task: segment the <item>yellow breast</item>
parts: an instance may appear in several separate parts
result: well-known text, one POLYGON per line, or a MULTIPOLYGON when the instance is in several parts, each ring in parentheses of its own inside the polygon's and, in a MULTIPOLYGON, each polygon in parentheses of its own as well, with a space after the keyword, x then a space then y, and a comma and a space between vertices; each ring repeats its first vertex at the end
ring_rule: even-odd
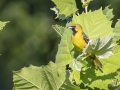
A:
POLYGON ((72 37, 72 42, 75 47, 76 47, 78 51, 82 52, 83 51, 83 47, 84 49, 87 45, 87 44, 84 39, 82 33, 83 32, 79 33, 74 34, 76 35, 72 35, 71 39, 72 37))

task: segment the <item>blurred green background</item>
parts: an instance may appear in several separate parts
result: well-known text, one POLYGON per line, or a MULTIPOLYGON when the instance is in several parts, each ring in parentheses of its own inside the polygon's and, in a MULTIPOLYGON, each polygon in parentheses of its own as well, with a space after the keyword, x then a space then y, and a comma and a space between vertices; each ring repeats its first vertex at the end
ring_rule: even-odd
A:
MULTIPOLYGON (((6 26, 2 32, 0 36, 0 55, 1 53, 0 60, 0 90, 12 90, 13 85, 12 78, 12 70, 19 70, 25 66, 29 66, 30 64, 38 66, 47 64, 50 60, 54 61, 57 50, 58 42, 59 44, 60 39, 54 30, 53 31, 52 25, 58 23, 56 24, 64 25, 65 21, 57 20, 54 19, 56 16, 53 11, 50 11, 50 8, 54 7, 54 4, 50 1, 52 0, 0 0, 0 21, 11 21, 6 26)), ((114 15, 116 15, 113 20, 114 21, 113 25, 114 27, 114 24, 117 20, 117 18, 120 18, 120 0, 95 0, 90 4, 89 9, 93 10, 98 9, 102 6, 103 8, 111 4, 111 8, 115 9, 114 10, 114 15)), ((83 10, 81 6, 80 0, 76 0, 77 2, 78 8, 80 9, 80 13, 83 10)))

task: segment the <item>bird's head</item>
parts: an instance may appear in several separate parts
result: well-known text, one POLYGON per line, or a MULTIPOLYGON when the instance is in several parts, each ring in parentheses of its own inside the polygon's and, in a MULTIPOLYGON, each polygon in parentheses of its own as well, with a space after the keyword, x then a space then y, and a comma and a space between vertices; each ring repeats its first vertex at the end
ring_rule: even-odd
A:
POLYGON ((80 24, 73 24, 73 25, 66 27, 72 30, 74 36, 77 32, 82 32, 82 28, 80 24))

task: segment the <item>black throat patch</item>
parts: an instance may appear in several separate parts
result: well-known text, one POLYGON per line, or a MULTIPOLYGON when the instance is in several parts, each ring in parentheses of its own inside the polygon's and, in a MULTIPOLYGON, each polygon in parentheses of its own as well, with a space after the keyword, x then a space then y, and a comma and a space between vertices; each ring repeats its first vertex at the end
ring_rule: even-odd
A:
POLYGON ((72 28, 73 35, 75 35, 77 31, 74 29, 76 28, 72 28))

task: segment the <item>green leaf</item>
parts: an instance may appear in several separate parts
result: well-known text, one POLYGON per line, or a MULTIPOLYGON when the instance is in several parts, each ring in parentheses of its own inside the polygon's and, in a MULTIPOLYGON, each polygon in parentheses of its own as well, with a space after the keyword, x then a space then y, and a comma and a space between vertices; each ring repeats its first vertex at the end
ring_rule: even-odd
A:
POLYGON ((82 66, 82 62, 81 64, 80 62, 76 60, 77 61, 73 60, 69 65, 72 69, 73 70, 81 71, 82 66))
POLYGON ((107 19, 110 20, 114 17, 113 13, 113 9, 109 9, 109 6, 105 7, 105 9, 103 10, 103 14, 105 14, 107 19))
POLYGON ((59 9, 56 7, 52 8, 49 8, 53 11, 54 11, 57 16, 56 15, 55 19, 59 18, 61 20, 67 19, 67 17, 63 14, 59 14, 59 9))
MULTIPOLYGON (((108 58, 102 59, 101 62, 103 66, 101 69, 96 69, 93 67, 88 67, 82 68, 82 69, 80 73, 80 78, 81 82, 85 84, 85 85, 90 87, 93 88, 98 87, 96 88, 108 90, 108 86, 117 76, 118 78, 118 74, 117 73, 120 69, 120 58, 119 60, 120 56, 120 48, 118 45, 117 48, 114 49, 113 54, 114 55, 112 55, 108 58)), ((75 75, 73 76, 77 76, 79 75, 75 75)))
POLYGON ((38 67, 34 66, 31 65, 30 67, 26 67, 19 71, 13 71, 13 76, 14 88, 12 89, 17 90, 58 90, 64 82, 66 77, 65 76, 66 72, 65 74, 65 67, 57 67, 57 65, 51 62, 48 64, 50 65, 38 67))
POLYGON ((56 5, 58 10, 59 10, 59 15, 65 15, 65 17, 69 17, 69 16, 77 11, 76 4, 75 0, 52 0, 55 4, 56 5))
POLYGON ((64 83, 59 90, 81 90, 80 87, 74 85, 70 82, 69 77, 70 75, 68 71, 67 72, 66 79, 64 83))
POLYGON ((5 24, 9 23, 9 21, 3 22, 0 21, 0 31, 2 31, 2 29, 7 25, 5 24))
MULTIPOLYGON (((120 67, 120 63, 117 62, 119 62, 120 54, 120 49, 117 45, 113 52, 116 52, 109 56, 114 46, 112 43, 112 38, 104 38, 104 37, 108 36, 112 36, 113 30, 111 27, 111 21, 108 21, 105 15, 103 14, 102 9, 100 9, 93 12, 88 12, 88 14, 83 13, 79 16, 74 15, 73 18, 73 24, 78 23, 76 24, 81 24, 82 28, 83 26, 83 30, 87 35, 90 39, 94 40, 95 41, 90 43, 94 45, 88 48, 91 49, 95 52, 92 52, 101 56, 102 55, 107 55, 102 57, 110 56, 109 57, 104 59, 100 59, 101 63, 102 63, 103 67, 99 69, 95 69, 95 67, 90 65, 92 64, 88 60, 88 66, 87 66, 83 68, 82 69, 80 73, 74 74, 74 79, 76 76, 80 76, 80 79, 82 83, 86 86, 88 86, 93 89, 95 89, 95 87, 100 88, 98 89, 103 89, 108 90, 108 84, 112 82, 112 78, 113 79, 118 76, 117 71, 120 67), (99 38, 103 38, 104 39, 97 39, 99 38), (110 53, 105 53, 108 51, 110 53), (92 48, 94 47, 94 49, 92 48), (118 48, 118 52, 117 50, 118 48), (88 67, 89 66, 91 67, 88 67)), ((80 80, 78 83, 80 84, 80 80)), ((77 82, 77 79, 76 80, 77 82)))
POLYGON ((80 72, 77 70, 73 70, 71 73, 69 79, 70 77, 70 81, 78 85, 80 85, 81 82, 80 77, 80 72))
POLYGON ((115 45, 113 44, 112 43, 112 37, 106 37, 102 39, 98 38, 97 40, 91 41, 89 43, 86 47, 85 49, 84 47, 84 53, 87 53, 85 52, 92 54, 92 55, 96 55, 100 58, 108 58, 112 53, 112 51, 115 45))
POLYGON ((113 32, 112 33, 113 29, 111 27, 112 22, 107 20, 105 15, 103 14, 102 9, 98 9, 100 10, 97 10, 93 12, 88 12, 88 14, 82 13, 82 14, 78 16, 74 15, 73 18, 73 22, 71 23, 76 24, 80 24, 82 26, 83 30, 89 38, 89 39, 93 39, 102 38, 106 36, 111 36, 113 32))
MULTIPOLYGON (((56 63, 60 63, 58 62, 63 63, 65 63, 60 65, 62 65, 71 64, 69 66, 73 69, 71 70, 76 70, 80 71, 82 66, 82 63, 84 62, 74 61, 74 58, 71 57, 74 57, 72 53, 75 53, 71 51, 75 48, 74 47, 71 42, 71 35, 72 35, 70 30, 67 29, 61 26, 57 25, 53 25, 53 27, 55 30, 62 38, 58 51, 56 57, 56 63), (70 60, 67 61, 67 59, 61 59, 61 58, 66 56, 67 54, 67 56, 70 60), (68 42, 66 43, 66 46, 63 47, 63 45, 65 45, 64 43, 66 42, 68 42), (68 41, 63 41, 66 39, 64 38, 69 38, 65 40, 67 40, 68 41), (61 49, 65 51, 63 51, 62 50, 63 54, 61 53, 61 49), (69 52, 66 52, 67 49, 69 52), (70 35, 67 34, 68 32, 69 34, 70 35), (69 45, 67 45, 68 43, 69 45), (68 31, 65 31, 66 30, 68 31)), ((70 23, 67 23, 67 25, 68 27, 70 23)))
POLYGON ((120 45, 116 45, 114 49, 113 54, 115 54, 120 53, 120 45))
POLYGON ((114 33, 114 38, 115 40, 119 40, 120 38, 120 18, 117 22, 113 31, 114 33))
POLYGON ((68 64, 74 60, 74 58, 72 57, 74 54, 74 52, 72 51, 74 47, 71 41, 71 37, 72 33, 71 30, 70 30, 66 28, 64 28, 64 31, 62 36, 61 39, 60 43, 58 47, 58 51, 56 57, 56 63, 58 63, 63 66, 64 66, 68 64))
POLYGON ((63 32, 64 32, 65 28, 61 26, 56 24, 57 25, 52 25, 52 26, 56 32, 57 32, 59 36, 62 36, 63 32))

